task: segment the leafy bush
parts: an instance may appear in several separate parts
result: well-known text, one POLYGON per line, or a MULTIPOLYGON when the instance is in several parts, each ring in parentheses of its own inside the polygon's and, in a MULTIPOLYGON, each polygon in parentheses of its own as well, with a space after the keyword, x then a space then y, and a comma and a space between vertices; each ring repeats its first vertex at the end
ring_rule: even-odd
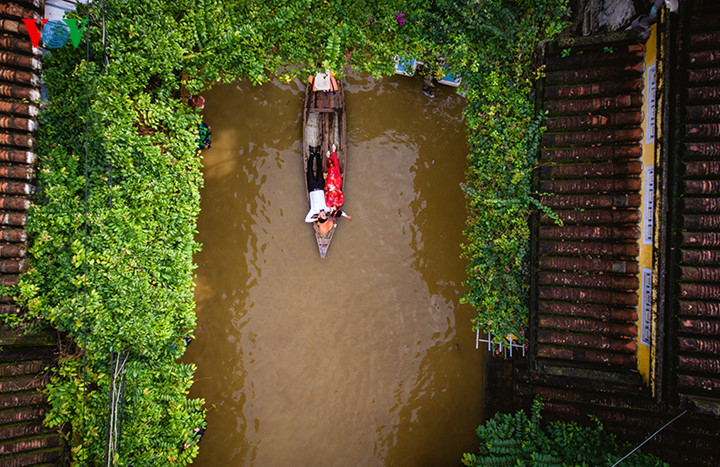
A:
MULTIPOLYGON (((551 422, 544 429, 541 425, 541 415, 542 403, 537 399, 533 404, 530 419, 522 410, 514 414, 497 414, 475 430, 481 441, 478 454, 464 453, 462 460, 463 464, 470 467, 496 465, 528 466, 533 465, 564 466, 611 466, 634 448, 628 443, 618 446, 613 435, 604 432, 602 424, 594 418, 595 426, 585 427, 569 422, 551 422)), ((637 451, 623 461, 622 466, 649 467, 667 465, 652 456, 637 451)))
POLYGON ((540 205, 531 191, 531 173, 535 163, 541 135, 541 116, 535 115, 533 97, 533 84, 538 72, 533 60, 538 42, 555 36, 565 25, 566 1, 525 1, 483 2, 483 8, 470 8, 452 17, 454 23, 448 29, 462 32, 452 36, 456 51, 453 57, 464 72, 462 76, 467 89, 468 104, 465 113, 471 152, 468 157, 467 181, 462 187, 466 194, 468 215, 463 254, 468 260, 468 291, 463 298, 477 310, 475 325, 492 333, 498 341, 511 336, 522 342, 528 317, 528 285, 529 216, 532 207, 540 205))
POLYGON ((195 142, 197 115, 173 96, 180 88, 179 71, 183 55, 181 44, 188 42, 186 30, 161 31, 160 25, 172 18, 173 10, 161 11, 158 17, 138 15, 140 2, 120 2, 108 7, 108 66, 104 66, 97 11, 93 9, 91 62, 86 62, 84 47, 56 49, 44 59, 44 76, 49 98, 40 116, 38 182, 40 191, 29 213, 31 268, 21 277, 19 301, 26 307, 26 325, 47 323, 69 336, 80 348, 61 355, 59 368, 48 389, 51 408, 45 422, 51 426, 72 425, 70 442, 74 459, 93 465, 104 459, 110 391, 110 352, 130 352, 125 374, 123 434, 116 461, 125 465, 187 464, 198 452, 198 446, 182 449, 195 427, 204 427, 203 399, 188 400, 194 366, 176 362, 184 351, 182 338, 191 335, 196 323, 193 296, 193 254, 199 247, 194 238, 202 176, 195 142), (89 80, 87 246, 84 239, 86 76, 89 80), (138 25, 150 28, 137 34, 138 25))

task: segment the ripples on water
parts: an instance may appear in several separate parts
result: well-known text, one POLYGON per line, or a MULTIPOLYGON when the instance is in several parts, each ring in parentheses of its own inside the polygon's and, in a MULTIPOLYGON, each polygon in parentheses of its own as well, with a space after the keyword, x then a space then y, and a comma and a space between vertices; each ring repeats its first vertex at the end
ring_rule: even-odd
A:
POLYGON ((420 92, 421 81, 397 76, 377 82, 369 77, 350 77, 347 81, 348 160, 345 208, 354 221, 342 220, 325 260, 320 260, 311 227, 303 223, 307 205, 300 155, 303 95, 302 82, 254 87, 248 84, 218 86, 206 95, 205 119, 212 127, 212 149, 204 151, 205 175, 198 239, 205 246, 196 256, 198 329, 185 357, 199 366, 191 395, 205 398, 209 406, 208 425, 195 466, 457 465, 463 451, 476 450, 475 427, 482 422, 482 353, 474 349, 474 335, 470 330, 471 308, 459 305, 465 266, 459 257, 465 218, 463 197, 458 187, 463 175, 467 145, 461 113, 465 102, 450 89, 440 87, 431 101, 420 92))

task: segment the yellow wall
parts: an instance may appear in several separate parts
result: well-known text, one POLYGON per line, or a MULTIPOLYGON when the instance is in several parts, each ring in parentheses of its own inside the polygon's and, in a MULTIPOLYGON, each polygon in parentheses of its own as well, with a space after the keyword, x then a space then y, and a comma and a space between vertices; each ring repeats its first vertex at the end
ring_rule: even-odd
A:
POLYGON ((657 54, 656 43, 657 25, 653 25, 651 35, 646 43, 645 68, 645 85, 643 109, 643 152, 641 157, 642 167, 641 219, 640 224, 641 229, 638 278, 640 283, 638 309, 638 331, 637 344, 638 370, 643 377, 646 383, 649 383, 651 363, 651 345, 653 345, 652 322, 652 307, 650 302, 652 295, 652 270, 653 231, 652 224, 647 224, 648 218, 652 218, 654 209, 654 186, 655 124, 655 100, 654 96, 656 89, 657 54))

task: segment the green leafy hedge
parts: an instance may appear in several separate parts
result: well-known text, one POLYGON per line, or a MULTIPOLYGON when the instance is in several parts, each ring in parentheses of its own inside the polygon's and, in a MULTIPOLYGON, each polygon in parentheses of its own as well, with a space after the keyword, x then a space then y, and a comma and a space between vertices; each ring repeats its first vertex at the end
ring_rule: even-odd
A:
POLYGON ((62 354, 59 368, 48 389, 51 410, 45 422, 52 427, 70 423, 73 458, 92 465, 104 459, 110 388, 110 352, 129 352, 123 408, 123 433, 118 461, 128 465, 160 465, 170 462, 186 463, 197 454, 197 447, 182 449, 195 427, 204 427, 203 400, 187 398, 194 366, 176 362, 184 350, 182 338, 191 335, 195 325, 193 290, 193 253, 199 249, 193 238, 199 208, 200 162, 195 145, 197 115, 173 96, 179 89, 182 49, 177 44, 187 41, 187 30, 177 29, 148 36, 153 25, 168 19, 164 10, 158 18, 141 17, 137 4, 120 2, 108 7, 108 63, 105 67, 99 28, 99 10, 94 9, 89 33, 92 46, 90 64, 85 61, 85 47, 56 49, 44 59, 44 77, 49 97, 40 117, 38 182, 40 190, 29 216, 31 266, 20 282, 20 299, 27 309, 24 319, 32 323, 48 323, 69 336, 81 349, 62 354), (89 77, 88 217, 87 251, 84 236, 86 77, 89 77))
POLYGON ((539 40, 553 38, 565 25, 566 0, 550 1, 485 2, 487 9, 468 16, 461 15, 454 28, 464 32, 456 38, 458 60, 462 70, 470 69, 471 73, 463 73, 463 79, 468 88, 466 116, 471 152, 468 157, 467 181, 463 186, 467 198, 468 217, 463 255, 469 260, 466 301, 477 310, 475 325, 492 333, 497 341, 511 336, 523 343, 528 316, 528 282, 529 216, 532 207, 540 205, 531 191, 531 177, 541 136, 541 117, 534 113, 533 86, 539 71, 533 61, 539 40))
POLYGON ((119 465, 185 465, 197 454, 197 445, 184 450, 193 428, 204 426, 203 401, 187 399, 194 366, 176 362, 185 350, 181 338, 192 335, 195 325, 192 257, 199 247, 194 238, 201 183, 201 161, 194 142, 199 115, 178 99, 181 86, 194 94, 219 82, 247 78, 258 85, 277 75, 286 82, 325 67, 340 73, 351 68, 379 77, 393 73, 395 55, 423 59, 442 75, 440 56, 451 69, 461 72, 468 103, 466 114, 471 150, 465 189, 469 212, 464 253, 469 262, 466 300, 477 309, 476 324, 501 336, 520 334, 526 320, 526 281, 523 265, 528 243, 527 215, 532 201, 528 180, 539 138, 539 122, 532 112, 531 85, 535 73, 531 60, 537 41, 559 31, 566 0, 438 1, 331 2, 308 0, 223 2, 219 0, 107 0, 106 5, 106 45, 101 45, 101 5, 92 4, 90 25, 91 59, 86 63, 84 47, 56 49, 44 59, 44 77, 50 99, 40 115, 38 195, 29 215, 31 269, 21 278, 19 299, 25 306, 24 326, 49 324, 67 334, 79 347, 64 354, 48 392, 52 409, 46 421, 50 426, 71 425, 73 457, 92 465, 103 460, 110 389, 110 352, 129 352, 124 399, 123 435, 115 461, 119 465), (90 84, 87 250, 84 237, 86 74, 90 84))
MULTIPOLYGON (((622 445, 616 444, 614 436, 605 432, 601 423, 596 418, 594 426, 584 427, 575 423, 563 422, 553 422, 541 427, 541 415, 542 403, 537 399, 533 404, 530 419, 522 410, 514 414, 497 414, 478 428, 476 432, 481 441, 478 454, 464 453, 462 460, 463 464, 470 467, 495 465, 532 466, 612 466, 635 447, 627 443, 622 445)), ((622 462, 623 466, 647 467, 668 465, 652 456, 637 451, 622 462)))

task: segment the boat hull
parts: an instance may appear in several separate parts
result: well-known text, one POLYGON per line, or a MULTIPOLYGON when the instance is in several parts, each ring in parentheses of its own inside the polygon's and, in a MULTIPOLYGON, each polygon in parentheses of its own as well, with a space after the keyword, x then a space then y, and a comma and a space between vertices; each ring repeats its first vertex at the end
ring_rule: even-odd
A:
MULTIPOLYGON (((345 175, 347 154, 344 96, 344 88, 342 82, 337 81, 338 88, 336 92, 313 91, 312 84, 308 83, 306 88, 303 119, 303 146, 302 150, 304 175, 307 173, 308 163, 310 154, 309 147, 320 147, 323 164, 323 172, 327 171, 325 154, 329 151, 334 143, 337 147, 336 152, 343 181, 343 187, 345 187, 346 179, 345 175)), ((317 222, 312 224, 318 248, 321 258, 325 258, 338 224, 336 219, 333 228, 326 234, 320 234, 317 222)), ((307 177, 304 176, 307 193, 307 177)))

